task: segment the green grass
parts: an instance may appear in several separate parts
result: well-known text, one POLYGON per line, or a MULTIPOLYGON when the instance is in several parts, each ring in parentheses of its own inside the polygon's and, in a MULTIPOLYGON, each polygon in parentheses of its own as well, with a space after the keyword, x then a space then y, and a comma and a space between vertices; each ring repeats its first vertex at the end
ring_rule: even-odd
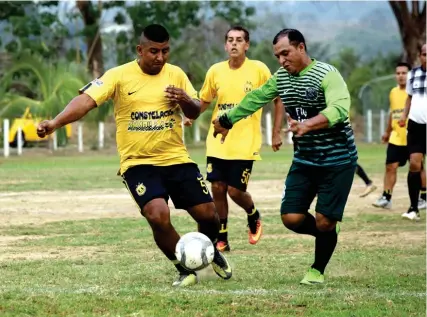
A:
MULTIPOLYGON (((425 316, 426 298, 426 266, 425 223, 404 222, 395 213, 374 211, 365 201, 351 197, 346 212, 336 252, 326 271, 326 285, 313 287, 299 286, 299 281, 313 260, 314 240, 310 237, 297 235, 284 228, 276 210, 268 209, 266 203, 257 206, 263 211, 264 236, 258 245, 252 246, 247 243, 246 224, 242 212, 231 212, 229 224, 232 250, 228 257, 234 269, 234 277, 228 281, 219 280, 210 270, 205 271, 199 284, 187 289, 174 289, 170 286, 176 275, 172 266, 158 250, 152 238, 150 228, 142 218, 100 219, 27 224, 16 226, 0 225, 0 316, 94 316, 253 317, 285 316, 332 317, 425 316)), ((116 174, 118 163, 117 157, 94 153, 90 155, 70 157, 26 157, 4 160, 0 168, 0 191, 63 190, 107 188, 124 188, 116 174)), ((281 179, 285 177, 292 155, 290 145, 286 150, 276 153, 264 148, 262 161, 256 163, 252 179, 281 179)), ((360 146, 360 163, 379 180, 382 173, 385 153, 383 146, 360 146)), ((195 230, 194 221, 184 212, 172 216, 173 224, 181 234, 195 230)), ((191 154, 204 171, 204 149, 192 149, 191 154)), ((400 187, 406 181, 400 177, 400 187)), ((31 194, 26 194, 26 199, 31 199, 31 194)))
MULTIPOLYGON (((11 191, 46 190, 77 190, 103 188, 124 188, 120 177, 116 175, 119 167, 119 159, 117 155, 107 155, 96 152, 89 152, 83 155, 65 156, 41 156, 33 157, 29 155, 21 157, 12 157, 3 160, 0 166, 0 192, 11 191)), ((292 158, 292 145, 284 145, 280 152, 274 153, 269 147, 265 147, 262 152, 263 161, 255 162, 251 178, 253 180, 284 178, 289 168, 292 158)), ((385 145, 362 145, 358 147, 361 154, 359 162, 369 173, 384 171, 385 151, 385 145)), ((199 165, 200 170, 205 174, 205 150, 202 146, 195 148, 190 148, 190 155, 199 165)))

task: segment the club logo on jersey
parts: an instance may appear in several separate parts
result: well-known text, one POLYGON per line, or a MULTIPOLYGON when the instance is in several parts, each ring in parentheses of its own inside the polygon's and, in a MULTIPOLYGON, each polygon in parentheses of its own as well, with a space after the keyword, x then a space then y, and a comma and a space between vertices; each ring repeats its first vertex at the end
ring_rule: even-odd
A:
POLYGON ((144 184, 143 183, 139 183, 136 187, 136 191, 138 195, 139 196, 143 196, 145 194, 146 190, 146 188, 144 184))
POLYGON ((245 83, 243 88, 245 93, 248 93, 252 91, 253 85, 250 81, 246 81, 246 83, 245 83))
POLYGON ((305 91, 305 98, 309 100, 313 100, 313 101, 317 99, 318 97, 318 93, 317 89, 316 89, 312 87, 307 87, 305 91))
POLYGON ((206 170, 208 174, 209 173, 212 173, 213 168, 211 163, 208 163, 207 166, 206 170))

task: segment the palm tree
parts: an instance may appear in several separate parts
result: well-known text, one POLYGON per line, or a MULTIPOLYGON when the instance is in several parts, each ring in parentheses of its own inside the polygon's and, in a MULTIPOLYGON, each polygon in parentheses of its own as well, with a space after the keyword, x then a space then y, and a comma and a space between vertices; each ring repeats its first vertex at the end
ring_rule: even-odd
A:
MULTIPOLYGON (((38 57, 25 52, 20 54, 6 70, 0 86, 0 96, 3 90, 3 97, 0 106, 0 117, 8 117, 23 113, 28 106, 32 114, 37 117, 44 118, 51 118, 58 114, 71 99, 77 95, 79 88, 83 87, 90 80, 90 76, 82 66, 64 61, 59 61, 55 64, 38 57), (30 97, 22 95, 22 88, 20 94, 15 91, 18 89, 9 89, 17 85, 35 93, 30 97)), ((58 142, 61 146, 66 144, 66 138, 65 129, 58 130, 58 142)), ((102 110, 107 116, 109 111, 102 110)))

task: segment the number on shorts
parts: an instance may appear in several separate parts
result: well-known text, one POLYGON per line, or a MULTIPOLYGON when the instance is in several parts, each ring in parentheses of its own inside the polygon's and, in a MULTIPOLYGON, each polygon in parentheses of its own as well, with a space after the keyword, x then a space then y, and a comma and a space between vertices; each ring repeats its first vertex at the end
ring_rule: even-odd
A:
POLYGON ((245 169, 242 174, 241 182, 244 184, 248 185, 249 179, 251 174, 249 169, 245 169))
POLYGON ((197 178, 198 182, 199 181, 202 188, 203 193, 205 194, 209 194, 209 191, 206 184, 205 183, 202 176, 198 177, 197 178))

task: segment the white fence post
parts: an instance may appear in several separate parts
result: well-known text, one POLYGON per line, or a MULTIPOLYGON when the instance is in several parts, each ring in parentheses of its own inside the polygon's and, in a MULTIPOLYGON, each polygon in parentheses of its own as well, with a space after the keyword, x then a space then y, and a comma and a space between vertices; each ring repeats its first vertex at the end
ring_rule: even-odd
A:
POLYGON ((22 129, 19 125, 17 132, 17 153, 18 155, 22 155, 23 142, 22 135, 22 129))
POLYGON ((53 134, 53 141, 52 139, 53 143, 53 150, 56 151, 58 146, 57 135, 56 131, 54 131, 53 134))
POLYGON ((100 149, 104 148, 104 122, 99 122, 98 129, 98 148, 100 149))
POLYGON ((380 110, 380 140, 381 140, 382 135, 385 131, 386 114, 387 113, 383 110, 380 110))
POLYGON ((369 109, 367 111, 367 141, 368 143, 372 143, 372 111, 373 110, 369 109))
POLYGON ((4 157, 9 157, 10 152, 9 145, 9 119, 4 119, 3 124, 3 133, 4 137, 3 141, 4 151, 4 157))
POLYGON ((270 112, 269 112, 265 114, 266 132, 266 142, 270 147, 272 144, 272 117, 270 112))
POLYGON ((193 121, 194 140, 194 143, 199 143, 201 138, 200 135, 200 127, 197 121, 193 121))
POLYGON ((78 122, 78 152, 82 153, 83 151, 83 124, 82 122, 78 122))

